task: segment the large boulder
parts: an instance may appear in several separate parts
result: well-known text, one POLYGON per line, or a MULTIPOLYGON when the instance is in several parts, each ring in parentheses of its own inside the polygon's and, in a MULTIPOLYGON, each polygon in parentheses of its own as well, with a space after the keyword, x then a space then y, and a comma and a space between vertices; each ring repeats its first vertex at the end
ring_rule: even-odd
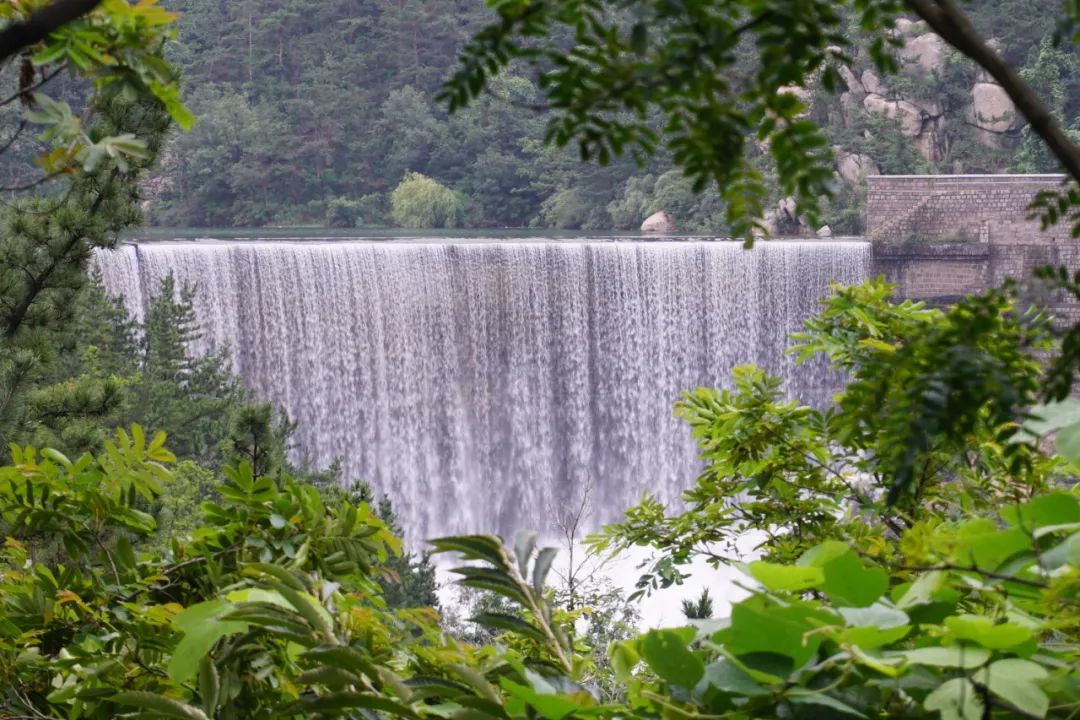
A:
POLYGON ((921 133, 923 126, 924 112, 911 102, 903 100, 890 100, 876 94, 869 94, 864 100, 864 109, 871 114, 883 115, 891 119, 899 120, 902 133, 909 137, 916 137, 921 133))
POLYGON ((646 234, 665 235, 670 235, 676 233, 676 227, 671 217, 666 212, 660 211, 649 216, 641 225, 641 231, 646 234))
POLYGON ((837 172, 842 179, 849 184, 856 185, 866 176, 880 174, 880 170, 873 158, 868 155, 857 153, 850 153, 839 149, 836 153, 837 160, 836 165, 837 172))
POLYGON ((849 92, 857 94, 864 94, 866 91, 861 81, 847 65, 840 65, 838 71, 846 86, 849 92))
POLYGON ((972 102, 968 119, 972 124, 986 131, 997 133, 1005 133, 1018 127, 1018 115, 1015 105, 1001 86, 994 83, 980 82, 975 84, 972 90, 972 102))
POLYGON ((934 33, 926 33, 906 40, 899 52, 899 56, 905 70, 913 76, 924 77, 935 72, 940 74, 944 69, 948 46, 942 38, 934 33))
POLYGON ((922 21, 914 21, 905 17, 900 17, 895 20, 894 29, 894 34, 900 37, 914 36, 925 32, 927 28, 926 23, 922 21))
POLYGON ((861 84, 867 94, 875 94, 884 96, 889 94, 886 86, 879 76, 871 70, 867 68, 861 75, 861 84))

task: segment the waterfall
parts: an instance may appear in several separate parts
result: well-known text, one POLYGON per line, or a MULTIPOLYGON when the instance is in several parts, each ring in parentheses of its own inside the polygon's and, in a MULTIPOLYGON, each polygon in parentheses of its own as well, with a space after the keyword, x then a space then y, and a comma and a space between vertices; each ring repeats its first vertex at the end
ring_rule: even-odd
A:
POLYGON ((695 448, 687 428, 672 416, 672 406, 684 389, 725 383, 735 365, 754 362, 784 377, 793 397, 819 400, 836 388, 839 379, 819 363, 798 367, 785 354, 786 336, 816 309, 830 282, 857 283, 869 273, 870 245, 859 242, 771 242, 748 251, 731 242, 539 241, 489 242, 165 242, 130 245, 98 255, 103 282, 137 318, 165 275, 197 286, 196 309, 204 331, 196 351, 228 346, 235 368, 257 397, 275 402, 298 424, 297 445, 318 465, 341 457, 346 479, 362 479, 391 497, 409 538, 461 532, 503 532, 548 527, 553 506, 573 501, 589 486, 597 523, 611 521, 648 491, 666 502, 676 501, 698 473, 695 448))

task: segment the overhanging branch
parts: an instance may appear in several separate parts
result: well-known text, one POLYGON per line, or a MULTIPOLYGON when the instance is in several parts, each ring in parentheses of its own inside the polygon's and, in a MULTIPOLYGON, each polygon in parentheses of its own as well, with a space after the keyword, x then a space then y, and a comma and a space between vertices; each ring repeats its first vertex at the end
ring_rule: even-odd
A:
POLYGON ((92 11, 100 4, 101 0, 59 0, 34 13, 25 21, 12 24, 0 31, 0 61, 5 59, 43 40, 52 32, 92 11))
POLYGON ((939 35, 947 42, 987 71, 1005 91, 1021 114, 1026 117, 1033 131, 1040 136, 1063 167, 1075 181, 1080 182, 1080 147, 1073 143, 1040 97, 1009 63, 990 47, 954 0, 905 0, 907 6, 918 15, 939 35))

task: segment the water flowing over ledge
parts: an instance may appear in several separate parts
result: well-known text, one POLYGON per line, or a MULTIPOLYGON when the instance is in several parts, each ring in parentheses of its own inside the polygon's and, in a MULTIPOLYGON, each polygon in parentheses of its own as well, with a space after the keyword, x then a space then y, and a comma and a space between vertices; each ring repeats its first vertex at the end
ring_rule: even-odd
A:
POLYGON ((448 242, 188 242, 129 245, 97 256, 104 283, 138 317, 164 275, 198 286, 196 309, 204 331, 197 352, 228 345, 236 369, 258 397, 276 402, 298 423, 297 440, 304 453, 320 466, 341 456, 346 479, 361 478, 392 497, 409 538, 456 532, 513 532, 523 527, 545 528, 554 505, 572 500, 590 484, 598 523, 612 520, 648 490, 666 501, 676 500, 697 474, 695 448, 687 428, 672 417, 672 405, 683 389, 725 383, 734 365, 754 362, 784 377, 792 396, 820 402, 839 380, 820 364, 797 367, 784 353, 788 334, 816 309, 830 282, 854 283, 867 277, 871 247, 861 242, 771 242, 747 252, 732 242, 448 242))

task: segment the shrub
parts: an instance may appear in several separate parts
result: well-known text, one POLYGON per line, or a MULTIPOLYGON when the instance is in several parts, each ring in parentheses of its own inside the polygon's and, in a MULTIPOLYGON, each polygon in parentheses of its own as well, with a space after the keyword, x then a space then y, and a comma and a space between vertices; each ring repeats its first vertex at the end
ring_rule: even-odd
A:
POLYGON ((338 228, 351 228, 362 224, 363 220, 360 202, 344 197, 335 197, 328 202, 326 207, 325 222, 327 227, 338 228))
POLYGON ((438 228, 455 227, 460 223, 461 208, 459 200, 453 191, 434 180, 417 172, 410 172, 391 194, 391 213, 394 223, 400 227, 413 228, 438 228))

